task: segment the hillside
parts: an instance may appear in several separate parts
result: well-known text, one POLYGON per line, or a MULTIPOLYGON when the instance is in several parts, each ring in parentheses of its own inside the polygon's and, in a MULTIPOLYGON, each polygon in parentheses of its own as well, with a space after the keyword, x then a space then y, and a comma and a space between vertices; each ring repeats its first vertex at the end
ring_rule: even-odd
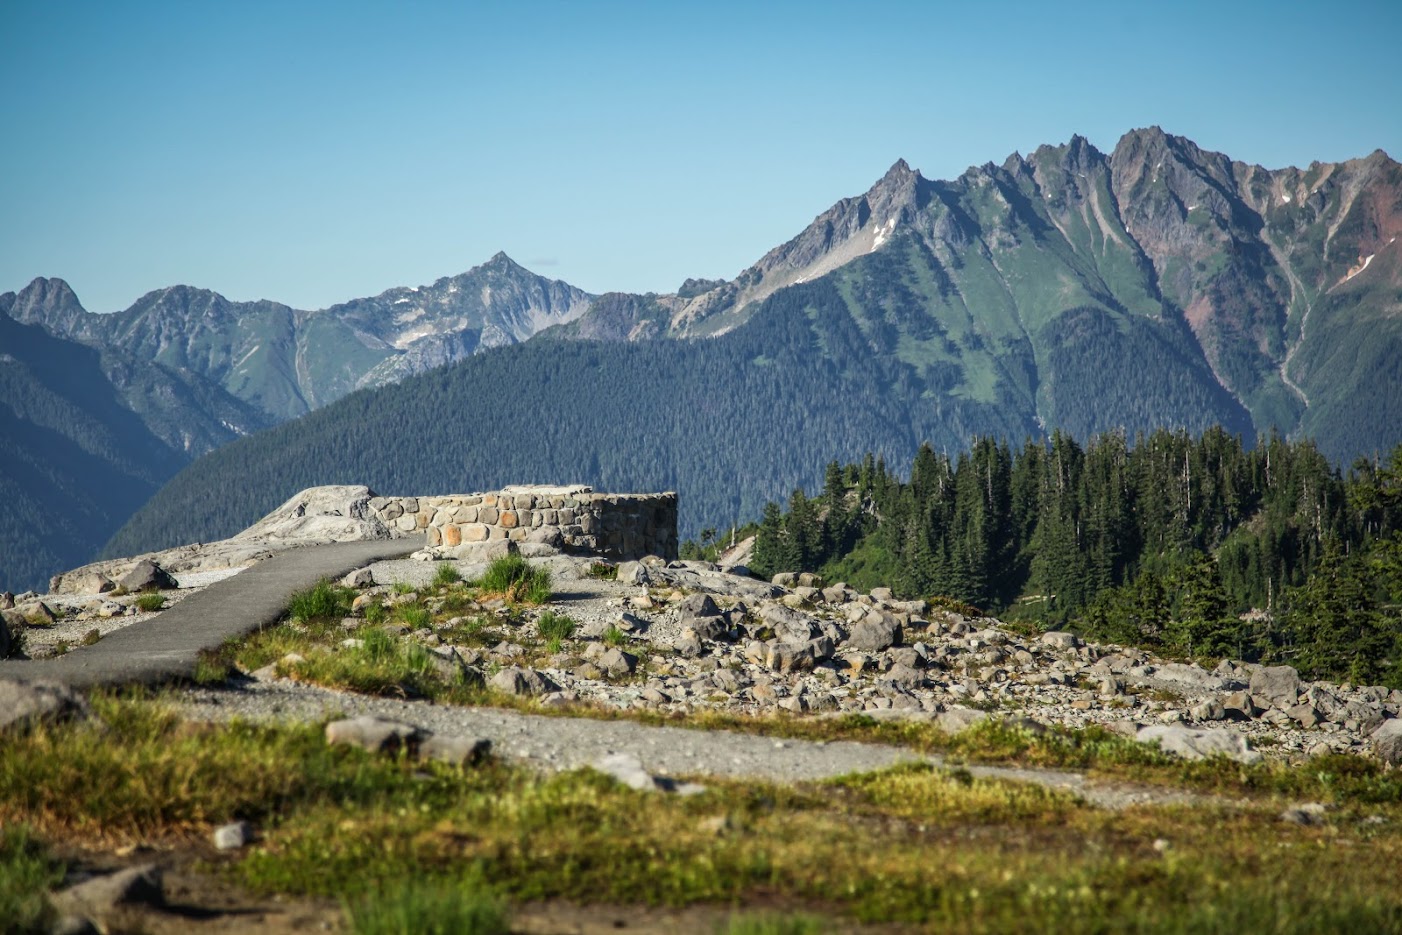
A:
POLYGON ((0 580, 2 585, 19 588, 44 585, 52 571, 81 562, 187 460, 183 454, 155 435, 137 414, 120 403, 125 390, 153 401, 179 404, 180 384, 159 372, 134 373, 121 363, 104 362, 95 350, 48 335, 38 327, 22 325, 0 312, 0 473, 0 580))

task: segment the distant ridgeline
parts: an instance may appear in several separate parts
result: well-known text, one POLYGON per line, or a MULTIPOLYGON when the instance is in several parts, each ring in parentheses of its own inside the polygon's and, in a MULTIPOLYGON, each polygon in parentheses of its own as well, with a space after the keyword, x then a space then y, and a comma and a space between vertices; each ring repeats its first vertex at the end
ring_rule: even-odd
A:
POLYGON ((1217 428, 1199 437, 1162 430, 1128 443, 1122 434, 1099 435, 1084 448, 1064 433, 1014 449, 984 437, 954 459, 923 446, 914 461, 909 482, 901 482, 870 454, 861 464, 828 466, 824 491, 814 499, 796 489, 785 512, 771 502, 759 528, 752 566, 759 574, 810 569, 861 587, 887 583, 902 597, 940 595, 1049 625, 1073 624, 1097 639, 1155 647, 1178 654, 1286 661, 1313 675, 1402 686, 1402 444, 1381 464, 1361 459, 1342 475, 1308 442, 1291 443, 1273 435, 1252 448, 1217 428))

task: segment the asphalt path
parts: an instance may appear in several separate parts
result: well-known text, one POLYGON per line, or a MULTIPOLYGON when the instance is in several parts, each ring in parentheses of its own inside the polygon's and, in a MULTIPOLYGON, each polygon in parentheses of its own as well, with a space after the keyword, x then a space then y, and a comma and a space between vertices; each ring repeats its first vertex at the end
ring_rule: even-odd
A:
POLYGON ((201 652, 216 649, 227 640, 241 638, 277 621, 285 611, 292 595, 324 578, 334 579, 373 562, 402 557, 425 546, 423 536, 407 538, 307 546, 284 550, 183 600, 149 620, 112 632, 95 644, 49 660, 6 660, 0 663, 0 679, 27 681, 56 681, 80 688, 104 685, 155 684, 191 677, 201 652))

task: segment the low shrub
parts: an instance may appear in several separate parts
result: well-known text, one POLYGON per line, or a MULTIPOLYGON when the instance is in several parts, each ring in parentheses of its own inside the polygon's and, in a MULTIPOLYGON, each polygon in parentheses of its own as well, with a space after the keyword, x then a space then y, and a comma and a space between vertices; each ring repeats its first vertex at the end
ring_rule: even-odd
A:
POLYGON ((288 616, 306 622, 318 620, 327 620, 342 617, 349 613, 349 590, 332 585, 327 579, 323 579, 310 589, 294 594, 289 603, 288 616))

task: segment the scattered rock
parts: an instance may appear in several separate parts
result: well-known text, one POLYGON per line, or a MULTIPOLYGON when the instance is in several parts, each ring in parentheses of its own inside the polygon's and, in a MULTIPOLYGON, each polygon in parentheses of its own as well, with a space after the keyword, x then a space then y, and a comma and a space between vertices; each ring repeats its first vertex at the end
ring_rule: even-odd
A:
POLYGON ((1069 650, 1077 648, 1081 643, 1080 638, 1071 633, 1060 631, 1051 631, 1041 634, 1039 643, 1048 648, 1058 650, 1069 650))
POLYGON ((1285 809, 1279 816, 1281 821, 1304 826, 1321 825, 1325 823, 1325 817, 1328 807, 1322 803, 1308 803, 1285 809))
POLYGON ((56 910, 62 913, 103 918, 119 908, 141 906, 162 906, 165 902, 161 870, 156 864, 145 864, 88 880, 54 894, 52 902, 56 910))
POLYGON ((596 770, 613 778, 621 784, 640 791, 658 791, 689 795, 693 795, 705 791, 705 787, 691 783, 679 783, 669 778, 656 776, 645 769, 639 757, 630 753, 615 753, 595 761, 591 766, 596 770))
POLYGON ((1136 740, 1143 743, 1158 743, 1163 750, 1190 760, 1201 759, 1216 755, 1221 755, 1245 764, 1255 763, 1261 759, 1261 755, 1250 749, 1246 737, 1234 731, 1221 728, 1193 728, 1180 724, 1159 724, 1142 728, 1135 736, 1136 740))
POLYGON ((405 748, 416 748, 424 733, 416 726, 389 719, 366 715, 332 722, 326 725, 325 734, 328 744, 354 746, 374 753, 396 753, 405 748))
POLYGON ((121 587, 130 594, 152 589, 167 590, 178 588, 178 584, 175 578, 155 562, 149 559, 142 559, 119 581, 121 587))
POLYGON ((88 713, 86 701, 69 687, 55 682, 22 682, 10 680, 0 680, 0 734, 10 730, 25 730, 39 723, 50 723, 73 717, 86 717, 88 713))
POLYGON ((538 696, 559 690, 558 686, 542 673, 530 668, 512 666, 504 668, 488 680, 489 687, 507 694, 519 696, 538 696))
POLYGON ((1402 765, 1402 718, 1394 718, 1385 721, 1372 732, 1370 736, 1376 755, 1385 763, 1393 766, 1402 765))
POLYGON ((1263 698, 1275 706, 1285 708, 1296 705, 1300 689, 1300 682, 1297 670, 1289 666, 1258 667, 1251 675, 1249 688, 1252 696, 1263 698))
POLYGON ((464 736, 433 735, 419 745, 418 754, 422 759, 442 762, 461 767, 474 765, 484 760, 490 753, 492 745, 490 739, 464 736))
POLYGON ((340 582, 342 586, 352 588, 363 588, 371 586, 375 584, 373 572, 367 567, 355 570, 349 573, 342 578, 340 582))
POLYGON ((212 840, 215 847, 220 850, 235 850, 243 848, 252 842, 254 838, 254 830, 252 824, 246 821, 238 821, 218 827, 213 833, 212 840))

